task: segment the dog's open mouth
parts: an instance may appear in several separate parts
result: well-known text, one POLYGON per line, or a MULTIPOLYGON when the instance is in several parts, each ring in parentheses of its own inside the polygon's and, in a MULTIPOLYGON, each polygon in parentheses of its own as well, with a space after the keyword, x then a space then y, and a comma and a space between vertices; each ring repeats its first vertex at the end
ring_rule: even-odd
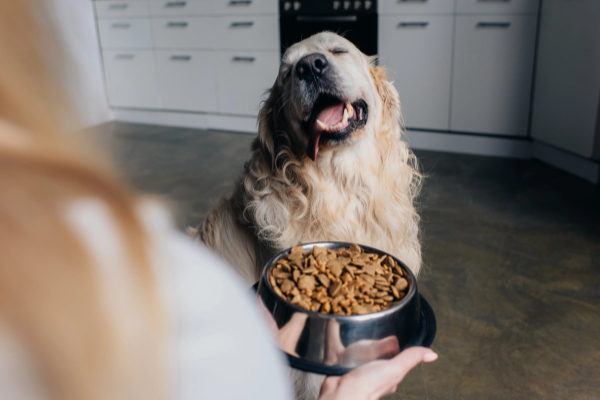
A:
POLYGON ((345 101, 333 96, 325 94, 321 94, 316 101, 306 122, 309 141, 307 151, 307 155, 314 161, 316 161, 319 146, 326 143, 332 143, 341 142, 348 138, 355 131, 361 128, 366 124, 368 116, 368 110, 366 102, 361 99, 354 102, 345 101))

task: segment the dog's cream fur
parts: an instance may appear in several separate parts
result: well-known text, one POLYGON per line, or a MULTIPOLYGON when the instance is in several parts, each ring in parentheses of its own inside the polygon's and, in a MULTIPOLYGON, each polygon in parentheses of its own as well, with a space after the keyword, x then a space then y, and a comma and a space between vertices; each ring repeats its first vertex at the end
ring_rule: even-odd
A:
MULTIPOLYGON (((297 244, 318 241, 342 241, 363 244, 389 252, 403 261, 417 275, 421 266, 421 249, 419 241, 419 218, 414 205, 421 177, 417 170, 415 157, 402 140, 401 105, 397 91, 386 77, 384 69, 373 65, 373 59, 364 55, 348 41, 332 33, 321 33, 293 46, 284 55, 279 76, 262 106, 259 118, 259 135, 253 145, 253 153, 245 168, 234 195, 211 211, 197 233, 201 240, 233 265, 250 285, 256 282, 265 263, 272 255, 297 244), (302 105, 294 94, 294 86, 282 76, 303 56, 315 52, 328 54, 329 62, 335 70, 340 92, 348 96, 350 102, 360 97, 368 103, 368 123, 343 146, 321 149, 315 163, 305 155, 307 137, 299 127, 302 105), (331 46, 342 46, 350 52, 339 58, 330 54, 331 46)), ((305 374, 296 377, 298 398, 316 399, 321 380, 305 374)))

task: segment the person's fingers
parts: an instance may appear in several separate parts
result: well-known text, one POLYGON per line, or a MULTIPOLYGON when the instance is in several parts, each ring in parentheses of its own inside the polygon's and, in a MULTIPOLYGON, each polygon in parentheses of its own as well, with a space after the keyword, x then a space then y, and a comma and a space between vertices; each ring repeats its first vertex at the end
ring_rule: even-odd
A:
POLYGON ((320 398, 324 399, 328 398, 345 399, 355 398, 360 399, 378 399, 386 395, 394 393, 399 383, 403 380, 407 373, 420 363, 433 361, 437 358, 437 354, 431 350, 423 347, 413 347, 405 350, 392 359, 374 361, 357 368, 342 377, 332 378, 327 378, 328 382, 322 386, 320 398))
POLYGON ((377 398, 389 394, 385 389, 385 384, 382 382, 387 382, 393 386, 397 386, 413 368, 422 362, 429 362, 437 359, 437 354, 428 348, 422 347, 412 347, 403 351, 398 355, 389 361, 380 371, 381 386, 383 390, 377 394, 377 398))
POLYGON ((415 346, 417 347, 412 347, 405 350, 391 360, 390 359, 391 363, 397 371, 403 371, 406 373, 417 365, 422 362, 429 362, 433 361, 437 358, 437 354, 430 349, 423 347, 415 346))
POLYGON ((328 376, 324 381, 321 387, 319 397, 321 399, 323 399, 333 394, 337 389, 339 385, 341 377, 335 376, 328 376))
POLYGON ((392 393, 393 388, 401 382, 409 371, 423 361, 428 360, 433 361, 437 356, 432 350, 422 347, 413 347, 405 350, 392 359, 384 361, 377 361, 366 364, 352 371, 343 378, 347 378, 347 385, 342 382, 339 386, 346 386, 344 391, 348 393, 354 393, 367 390, 364 394, 369 398, 379 398, 385 395, 392 393))

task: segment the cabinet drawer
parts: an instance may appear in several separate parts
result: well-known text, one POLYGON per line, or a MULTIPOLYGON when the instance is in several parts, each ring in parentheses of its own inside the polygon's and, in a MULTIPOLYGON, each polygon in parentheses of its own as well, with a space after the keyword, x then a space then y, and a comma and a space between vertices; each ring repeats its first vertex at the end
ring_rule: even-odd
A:
POLYGON ((94 2, 98 18, 109 18, 132 17, 140 17, 149 16, 150 14, 149 6, 147 1, 96 1, 94 2))
POLYGON ((379 9, 380 15, 399 14, 451 14, 454 12, 455 0, 379 0, 379 9))
POLYGON ((157 16, 181 16, 204 15, 210 13, 210 5, 208 2, 199 0, 152 0, 151 5, 151 14, 157 16))
POLYGON ((154 18, 152 21, 152 27, 154 38, 156 48, 187 49, 209 49, 214 47, 214 34, 211 29, 211 19, 206 17, 194 18, 175 18, 154 18))
POLYGON ((217 91, 214 67, 214 52, 188 51, 183 52, 163 51, 156 51, 157 72, 162 105, 163 109, 194 111, 217 112, 217 91))
POLYGON ((278 1, 274 0, 211 0, 212 13, 217 15, 224 14, 226 15, 267 14, 277 15, 278 11, 278 1))
POLYGON ((458 16, 456 20, 456 28, 453 76, 451 130, 496 134, 525 136, 527 132, 529 108, 532 79, 537 17, 533 16, 458 16))
POLYGON ((277 17, 267 16, 240 16, 238 17, 216 17, 211 20, 212 28, 212 40, 216 49, 224 49, 279 50, 279 25, 277 17))
POLYGON ((139 19, 103 19, 98 21, 101 44, 103 48, 152 48, 153 45, 150 24, 150 20, 145 18, 139 19))
POLYGON ((160 103, 156 75, 154 56, 154 51, 125 51, 103 50, 103 54, 107 89, 110 106, 123 107, 154 109, 160 108, 160 103))
POLYGON ((406 127, 413 128, 448 130, 449 126, 452 49, 452 40, 454 16, 439 16, 423 15, 421 16, 386 16, 380 17, 379 29, 380 45, 380 62, 387 66, 389 78, 393 80, 401 99, 406 127))
POLYGON ((259 110, 259 106, 266 90, 270 88, 276 80, 279 68, 279 52, 215 52, 216 63, 219 112, 223 113, 256 116, 259 110))
POLYGON ((457 0, 457 7, 457 14, 535 14, 538 12, 539 0, 457 0))

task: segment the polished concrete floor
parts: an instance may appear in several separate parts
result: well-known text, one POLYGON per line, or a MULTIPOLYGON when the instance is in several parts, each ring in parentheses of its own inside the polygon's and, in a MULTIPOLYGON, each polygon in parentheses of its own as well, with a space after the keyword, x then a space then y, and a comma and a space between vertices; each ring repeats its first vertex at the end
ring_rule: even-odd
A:
MULTIPOLYGON (((600 188, 538 162, 427 152, 417 152, 427 177, 420 202, 425 269, 418 287, 431 304, 437 316, 438 330, 433 347, 441 356, 434 364, 420 366, 407 377, 393 399, 600 399, 600 188)), ((248 157, 252 135, 128 124, 109 124, 98 129, 99 136, 107 143, 128 179, 138 189, 167 196, 180 206, 181 225, 199 223, 219 198, 230 193, 244 162, 248 157)))

